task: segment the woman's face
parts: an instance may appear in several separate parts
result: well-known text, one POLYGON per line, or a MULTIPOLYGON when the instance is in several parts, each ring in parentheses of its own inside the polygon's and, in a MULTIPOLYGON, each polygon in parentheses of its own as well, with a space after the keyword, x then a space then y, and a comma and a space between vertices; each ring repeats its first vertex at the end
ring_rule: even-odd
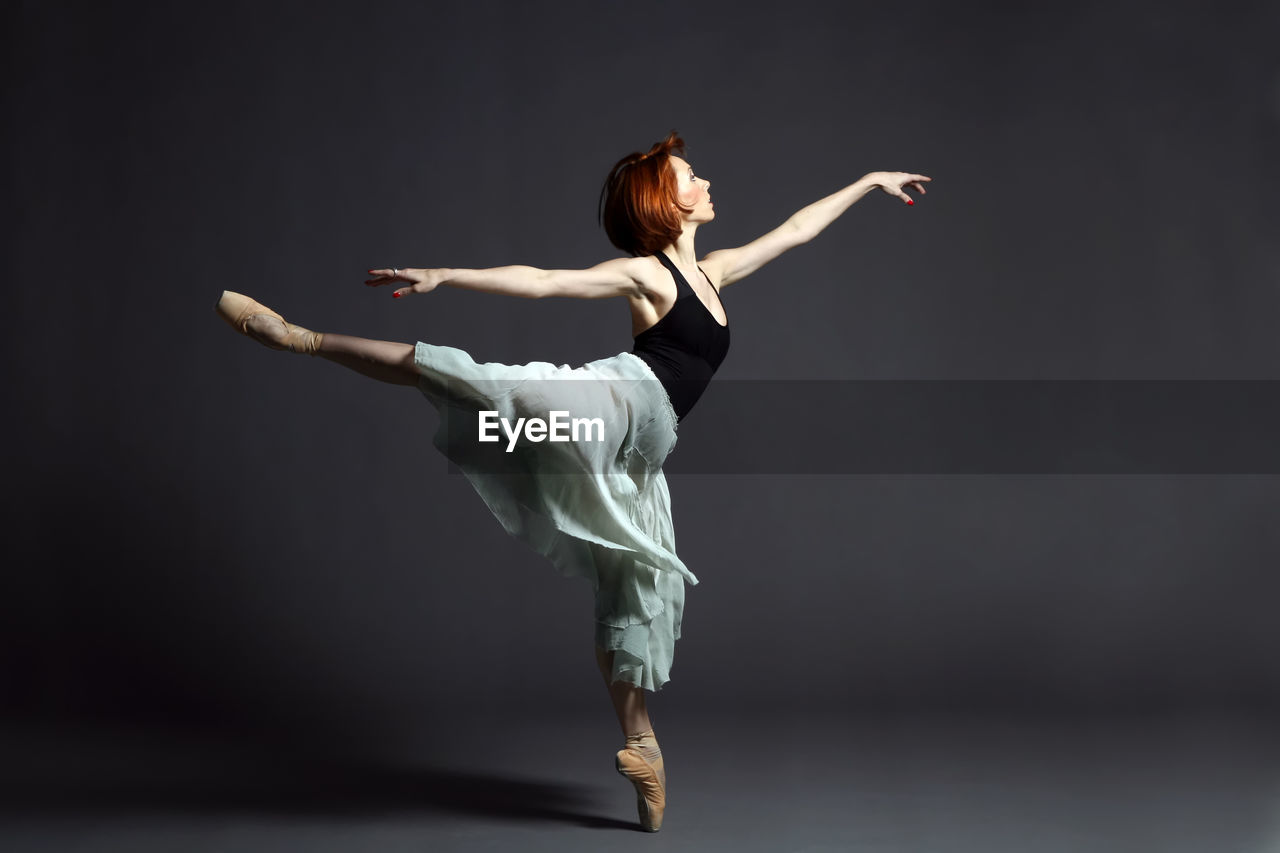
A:
POLYGON ((710 182, 696 175, 690 165, 680 157, 673 155, 669 157, 669 163, 677 178, 678 184, 678 198, 683 206, 691 209, 689 213, 682 215, 686 221, 701 223, 709 221, 715 217, 714 207, 710 199, 710 182))

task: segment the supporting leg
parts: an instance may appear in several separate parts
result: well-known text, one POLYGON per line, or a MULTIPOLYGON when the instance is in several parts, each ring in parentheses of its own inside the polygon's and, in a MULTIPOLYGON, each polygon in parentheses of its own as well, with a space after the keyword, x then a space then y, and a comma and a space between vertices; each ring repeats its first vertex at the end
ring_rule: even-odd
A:
POLYGON ((615 766, 618 772, 631 782, 636 790, 638 815, 642 828, 655 833, 660 829, 664 818, 666 778, 663 757, 649 720, 643 688, 620 682, 611 681, 613 654, 596 646, 597 662, 608 687, 614 708, 626 739, 625 748, 617 752, 615 766))
POLYGON ((653 730, 648 714, 644 689, 624 682, 611 681, 613 651, 607 652, 597 646, 595 650, 598 664, 609 692, 620 725, 625 737, 653 730))

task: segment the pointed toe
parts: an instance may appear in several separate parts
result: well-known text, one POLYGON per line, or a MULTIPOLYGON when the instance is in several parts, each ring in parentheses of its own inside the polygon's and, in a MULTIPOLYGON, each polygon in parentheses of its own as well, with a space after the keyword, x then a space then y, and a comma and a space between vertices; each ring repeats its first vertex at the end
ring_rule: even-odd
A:
POLYGON ((287 322, 281 315, 249 297, 233 291, 224 290, 215 307, 215 312, 237 331, 273 349, 285 350, 312 355, 317 354, 323 335, 287 322), (261 325, 256 332, 250 328, 250 320, 258 316, 266 316, 278 321, 284 329, 284 335, 277 339, 262 335, 261 325))
POLYGON ((637 807, 640 824, 646 831, 655 832, 659 831, 662 825, 665 811, 665 775, 662 758, 659 756, 653 764, 633 750, 623 749, 616 754, 616 770, 635 785, 637 796, 637 807))

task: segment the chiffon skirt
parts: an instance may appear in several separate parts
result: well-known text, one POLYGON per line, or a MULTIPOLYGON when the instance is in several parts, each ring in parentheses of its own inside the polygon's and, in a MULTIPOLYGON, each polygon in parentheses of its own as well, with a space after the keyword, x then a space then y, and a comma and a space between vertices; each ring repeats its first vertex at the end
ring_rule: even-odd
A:
POLYGON ((699 582, 676 554, 669 492, 661 465, 676 444, 676 419, 666 392, 644 361, 627 352, 574 368, 542 362, 514 365, 475 362, 464 350, 418 342, 415 353, 420 389, 441 415, 433 444, 462 472, 506 531, 549 559, 563 575, 589 580, 594 592, 595 643, 614 652, 611 678, 655 691, 668 681, 676 641, 680 636, 686 584, 699 582), (598 420, 600 426, 560 442, 522 432, 513 443, 499 418, 515 430, 519 418, 538 418, 549 423, 557 410, 564 424, 570 419, 598 420), (480 442, 480 430, 486 423, 497 441, 480 442))

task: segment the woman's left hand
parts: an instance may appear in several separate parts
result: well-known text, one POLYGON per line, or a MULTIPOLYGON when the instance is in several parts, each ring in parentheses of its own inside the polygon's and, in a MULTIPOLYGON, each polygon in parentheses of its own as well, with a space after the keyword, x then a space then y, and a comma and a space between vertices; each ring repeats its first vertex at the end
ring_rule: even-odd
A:
POLYGON ((910 186, 922 194, 927 194, 923 182, 932 181, 929 177, 913 173, 899 172, 874 172, 868 174, 865 178, 881 188, 887 193, 900 198, 908 204, 914 204, 913 200, 903 191, 902 186, 910 186))

